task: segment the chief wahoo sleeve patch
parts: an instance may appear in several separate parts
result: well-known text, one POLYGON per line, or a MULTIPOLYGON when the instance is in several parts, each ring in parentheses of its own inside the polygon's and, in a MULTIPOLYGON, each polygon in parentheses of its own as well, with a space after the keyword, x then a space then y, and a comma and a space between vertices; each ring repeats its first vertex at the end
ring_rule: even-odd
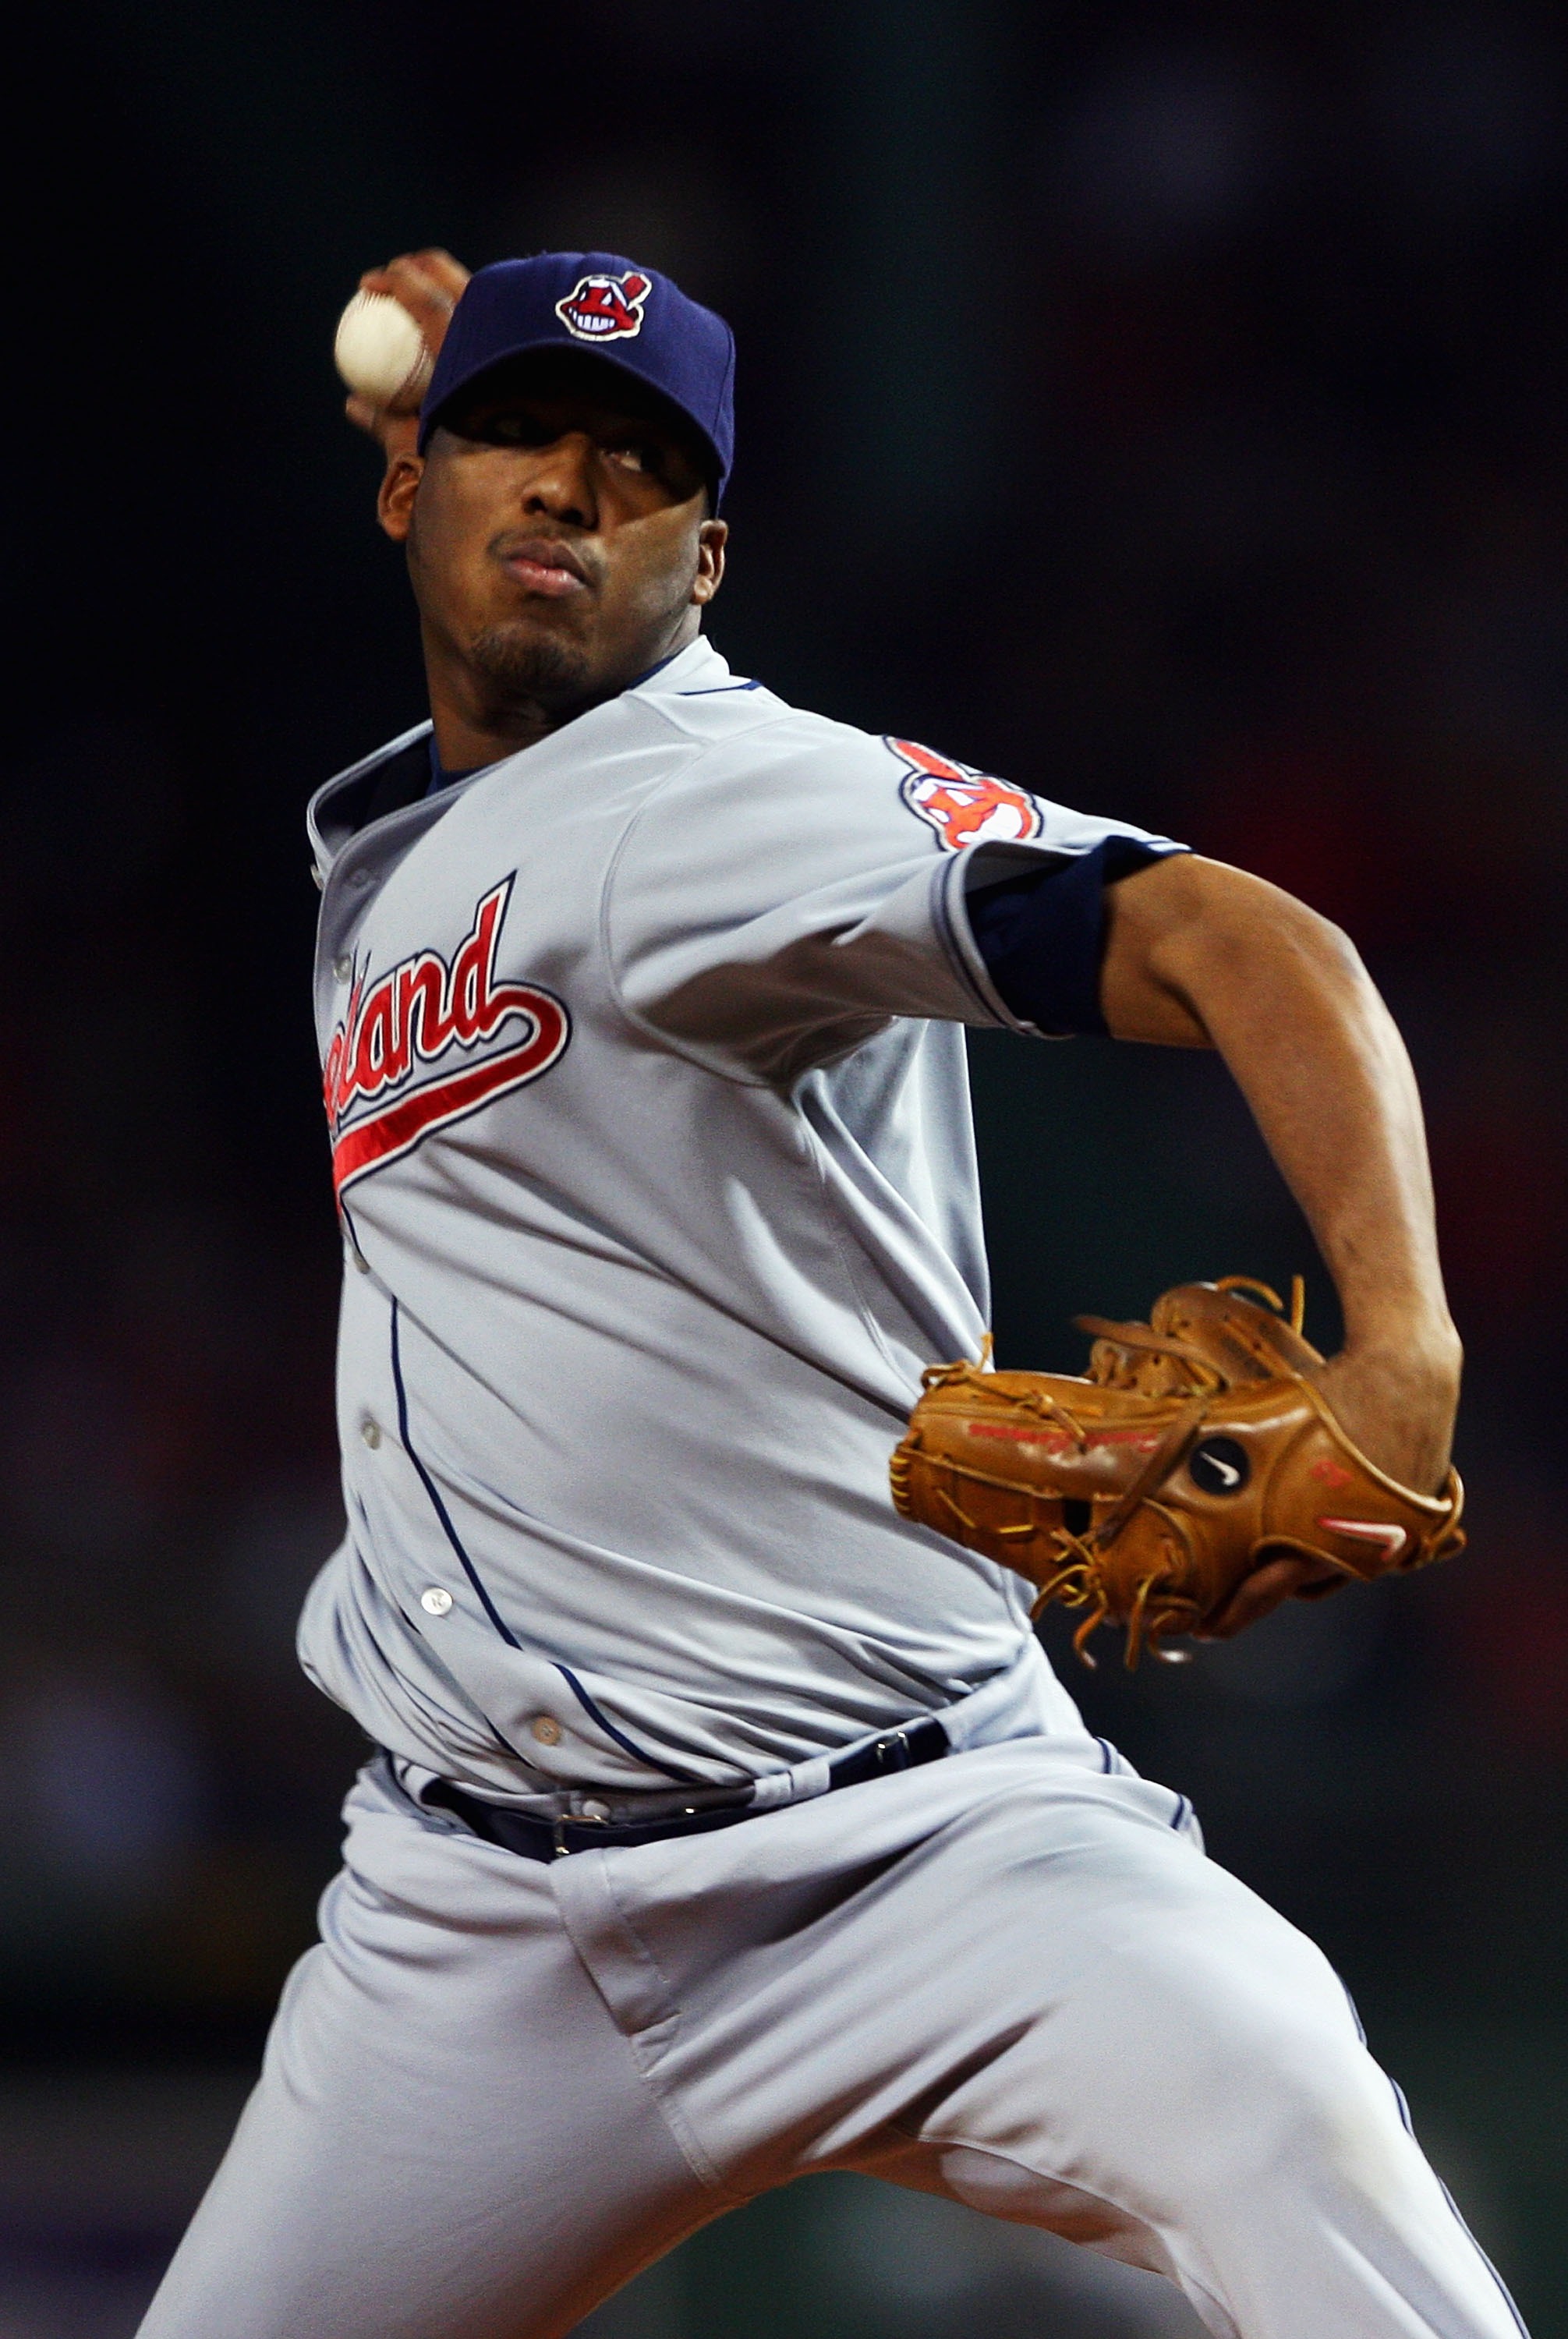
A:
POLYGON ((910 811, 936 832, 942 848, 955 852, 981 842, 1028 842, 1040 835, 1045 817, 1038 802, 1025 790, 950 760, 912 741, 888 736, 885 745, 905 768, 900 792, 910 811))

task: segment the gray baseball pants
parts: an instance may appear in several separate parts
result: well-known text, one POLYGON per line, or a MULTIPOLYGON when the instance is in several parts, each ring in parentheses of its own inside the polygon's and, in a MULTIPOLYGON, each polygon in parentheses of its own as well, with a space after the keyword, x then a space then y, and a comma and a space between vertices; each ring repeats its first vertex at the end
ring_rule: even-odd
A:
POLYGON ((858 2169, 1051 2230, 1173 2278, 1212 2333, 1239 2339, 1517 2339, 1519 2320, 1405 2127, 1395 2092, 1367 2054, 1342 1986, 1314 1946, 1203 1853, 1183 1799, 1132 1775, 1091 1738, 1020 1737, 781 1809, 706 1835, 537 1863, 488 1845, 412 1801, 379 1762, 350 1793, 345 1867, 323 1899, 322 1935, 288 1982, 258 2088, 142 2328, 142 2339, 554 2339, 643 2266, 725 2209, 811 2170, 858 2169))

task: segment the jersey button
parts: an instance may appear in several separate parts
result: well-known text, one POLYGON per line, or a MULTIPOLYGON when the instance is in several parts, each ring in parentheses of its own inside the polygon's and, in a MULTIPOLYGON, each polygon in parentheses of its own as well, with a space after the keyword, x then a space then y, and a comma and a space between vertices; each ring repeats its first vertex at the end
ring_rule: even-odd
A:
POLYGON ((439 1617, 448 1614, 453 1606, 453 1599, 451 1594, 442 1587, 430 1587, 420 1594, 420 1606, 429 1616, 439 1617))
POLYGON ((558 1744, 563 1735, 562 1726, 557 1719, 549 1714, 536 1715, 530 1724, 531 1733, 535 1740, 542 1745, 552 1746, 558 1744))
POLYGON ((380 1446, 382 1433, 379 1425, 373 1418, 367 1418, 361 1425, 361 1436, 365 1444, 373 1450, 380 1446))
POLYGON ((339 982, 344 982, 348 981, 352 971, 352 959, 348 953, 339 954, 334 960, 332 971, 335 978, 339 982))

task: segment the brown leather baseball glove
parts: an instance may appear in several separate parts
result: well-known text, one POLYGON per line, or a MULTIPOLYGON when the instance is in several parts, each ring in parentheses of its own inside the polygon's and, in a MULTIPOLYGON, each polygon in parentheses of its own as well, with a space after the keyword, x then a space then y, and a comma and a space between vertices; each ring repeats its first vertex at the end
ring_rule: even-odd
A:
POLYGON ((891 1466, 893 1502, 902 1515, 1013 1568, 1040 1588, 1034 1614, 1054 1600, 1084 1612, 1074 1643, 1089 1663, 1085 1641, 1102 1621, 1125 1624, 1129 1666, 1146 1644, 1163 1656, 1165 1637, 1200 1631, 1221 1613, 1240 1582, 1267 1558, 1295 1554, 1326 1564, 1340 1573, 1298 1597, 1422 1565, 1461 1550, 1462 1483, 1451 1469, 1440 1495, 1425 1496, 1385 1475, 1351 1443, 1308 1374, 1325 1360, 1302 1335, 1299 1278, 1288 1318, 1276 1293, 1248 1278, 1177 1286, 1157 1300, 1148 1324, 1076 1318, 1095 1337, 1088 1377, 987 1370, 968 1361, 932 1367, 891 1466))

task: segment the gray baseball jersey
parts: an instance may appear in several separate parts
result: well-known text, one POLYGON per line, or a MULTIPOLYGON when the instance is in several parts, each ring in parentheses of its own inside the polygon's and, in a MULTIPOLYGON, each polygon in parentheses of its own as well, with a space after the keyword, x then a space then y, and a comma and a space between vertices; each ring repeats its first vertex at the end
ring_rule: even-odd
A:
MULTIPOLYGON (((394 1754, 501 1798, 756 1780, 951 1702, 1020 1663, 1029 1640, 1027 1587, 1008 1571, 900 1519, 890 1503, 886 1465, 926 1363, 978 1351, 989 1305, 962 1025, 1020 1025, 991 984, 965 917, 967 893, 1123 836, 1172 850, 1139 830, 1080 815, 928 753, 793 709, 697 641, 634 687, 485 772, 431 794, 425 725, 325 785, 310 810, 322 900, 315 998, 346 1255, 338 1387, 348 1535, 309 1596, 300 1643, 310 1675, 394 1754)), ((1041 1726, 1075 1726, 1071 1701, 1042 1671, 1041 1726)))

